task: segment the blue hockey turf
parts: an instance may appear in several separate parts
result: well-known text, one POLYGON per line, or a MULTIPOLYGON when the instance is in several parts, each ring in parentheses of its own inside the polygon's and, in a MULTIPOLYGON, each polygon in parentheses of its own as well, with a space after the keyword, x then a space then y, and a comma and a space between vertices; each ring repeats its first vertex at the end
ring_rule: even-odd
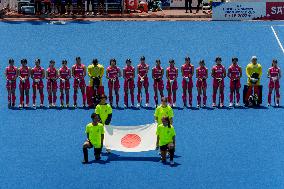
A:
MULTIPOLYGON (((0 22, 0 72, 3 73, 9 58, 14 57, 17 67, 21 58, 28 58, 28 65, 33 66, 34 58, 41 58, 43 67, 47 68, 49 60, 54 59, 58 68, 62 59, 67 59, 69 68, 74 62, 76 56, 80 56, 84 64, 89 65, 93 58, 97 58, 106 68, 110 58, 115 57, 122 68, 126 59, 131 58, 136 66, 140 56, 145 55, 147 63, 153 66, 156 58, 161 58, 163 68, 168 66, 168 58, 174 58, 179 69, 186 55, 190 56, 196 68, 200 59, 205 59, 207 67, 211 69, 216 56, 221 56, 226 67, 230 65, 232 56, 237 56, 244 71, 252 55, 256 55, 263 67, 263 106, 258 109, 241 108, 237 109, 175 109, 174 125, 176 130, 176 167, 161 164, 156 151, 137 153, 114 152, 110 155, 103 154, 102 161, 88 165, 82 165, 82 145, 86 137, 84 131, 93 110, 78 109, 74 110, 63 109, 11 110, 7 108, 6 80, 3 75, 1 80, 0 107, 1 124, 0 131, 0 188, 70 188, 176 188, 237 189, 284 188, 284 129, 283 108, 266 108, 268 87, 267 71, 273 58, 277 58, 282 69, 284 60, 283 53, 270 27, 273 26, 281 43, 284 44, 284 28, 281 22, 81 22, 71 22, 64 25, 53 25, 46 22, 0 22)), ((112 124, 134 126, 153 122, 154 109, 128 110, 114 110, 112 124)), ((212 101, 212 82, 211 77, 208 81, 208 106, 212 101)), ((178 106, 182 107, 181 96, 181 77, 179 77, 178 106)), ((229 80, 226 79, 225 104, 228 105, 228 92, 229 80)), ((150 80, 151 105, 154 106, 152 80, 150 80)), ((123 92, 121 87, 120 96, 120 105, 123 106, 123 92)), ((196 90, 194 86, 194 106, 196 106, 196 90)), ((94 159, 92 151, 89 155, 90 160, 94 159)), ((246 81, 245 72, 242 83, 246 81)), ((17 106, 20 101, 17 94, 17 106)))

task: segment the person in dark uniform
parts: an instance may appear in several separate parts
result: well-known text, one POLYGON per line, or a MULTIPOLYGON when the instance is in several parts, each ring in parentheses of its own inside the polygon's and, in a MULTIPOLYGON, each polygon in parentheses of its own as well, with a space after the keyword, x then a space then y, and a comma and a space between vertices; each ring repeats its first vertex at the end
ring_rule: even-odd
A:
POLYGON ((190 11, 191 14, 192 12, 192 0, 185 0, 185 8, 186 12, 184 13, 188 13, 188 8, 190 11))

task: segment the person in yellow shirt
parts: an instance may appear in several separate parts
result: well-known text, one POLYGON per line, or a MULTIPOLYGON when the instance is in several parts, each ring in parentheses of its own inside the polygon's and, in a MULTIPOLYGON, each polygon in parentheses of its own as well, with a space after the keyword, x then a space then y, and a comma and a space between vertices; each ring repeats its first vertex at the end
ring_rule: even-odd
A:
POLYGON ((104 67, 100 64, 99 64, 97 59, 93 59, 92 64, 87 67, 87 71, 88 75, 90 78, 89 82, 89 86, 87 88, 87 99, 88 103, 90 107, 96 106, 99 102, 99 95, 104 94, 104 88, 102 85, 102 79, 104 72, 104 67), (89 104, 90 103, 94 104, 93 105, 89 104))
POLYGON ((162 163, 166 163, 166 154, 169 153, 170 157, 170 165, 174 165, 174 159, 173 161, 175 149, 175 134, 176 136, 175 130, 171 123, 170 122, 170 118, 168 117, 163 117, 162 120, 162 124, 160 124, 158 125, 156 133, 157 137, 157 141, 156 145, 158 150, 160 148, 161 159, 162 163))
POLYGON ((87 140, 84 142, 83 147, 84 160, 82 162, 83 164, 87 164, 88 162, 88 148, 94 148, 95 159, 98 160, 102 159, 101 158, 101 153, 103 144, 104 136, 104 128, 103 124, 99 123, 99 118, 97 114, 93 113, 91 116, 92 120, 92 122, 86 125, 86 129, 85 131, 87 135, 87 140))
POLYGON ((89 86, 99 88, 97 87, 102 86, 102 79, 104 72, 104 67, 100 64, 99 64, 97 59, 93 59, 92 64, 87 67, 88 76, 90 77, 89 86))
POLYGON ((95 109, 95 113, 99 116, 100 119, 102 124, 105 125, 109 125, 111 121, 112 115, 112 109, 110 105, 106 103, 107 97, 106 95, 103 95, 99 98, 101 99, 99 104, 97 105, 95 109))
POLYGON ((249 101, 250 96, 253 95, 255 99, 255 100, 261 102, 257 99, 260 97, 260 89, 261 91, 260 84, 260 79, 262 75, 262 68, 261 64, 258 63, 257 58, 256 56, 252 56, 251 61, 247 66, 246 69, 246 74, 248 78, 247 80, 247 84, 248 86, 245 98, 245 101, 249 101))
POLYGON ((155 120, 155 121, 159 124, 157 125, 162 124, 162 118, 165 117, 169 117, 170 121, 171 125, 172 124, 174 115, 173 110, 167 103, 167 99, 166 97, 162 97, 161 101, 161 105, 157 107, 154 114, 155 120))

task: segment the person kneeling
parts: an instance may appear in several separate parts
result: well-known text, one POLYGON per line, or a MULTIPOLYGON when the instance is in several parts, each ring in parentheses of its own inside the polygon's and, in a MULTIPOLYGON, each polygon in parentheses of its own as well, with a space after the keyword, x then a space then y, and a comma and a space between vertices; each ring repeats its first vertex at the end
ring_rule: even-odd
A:
POLYGON ((104 128, 103 124, 99 123, 100 119, 97 114, 93 113, 91 116, 92 120, 92 123, 87 124, 86 129, 87 139, 83 145, 83 149, 84 159, 82 162, 83 164, 87 164, 88 162, 88 148, 93 148, 94 146, 94 153, 96 161, 101 159, 101 153, 103 144, 104 136, 104 128))
POLYGON ((166 156, 168 152, 170 156, 170 165, 174 165, 174 159, 173 161, 175 149, 175 131, 173 126, 171 125, 169 117, 163 117, 162 122, 162 124, 158 125, 157 132, 156 131, 157 139, 157 149, 161 148, 160 149, 161 159, 162 163, 166 163, 166 156))

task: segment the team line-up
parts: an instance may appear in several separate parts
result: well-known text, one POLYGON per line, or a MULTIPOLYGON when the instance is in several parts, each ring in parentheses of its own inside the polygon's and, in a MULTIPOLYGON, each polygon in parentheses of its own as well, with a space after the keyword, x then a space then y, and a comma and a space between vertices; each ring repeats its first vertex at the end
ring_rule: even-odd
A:
MULTIPOLYGON (((81 57, 76 57, 75 64, 69 70, 66 59, 62 61, 62 67, 58 69, 55 68, 55 61, 51 60, 49 66, 46 70, 40 65, 40 59, 35 59, 35 66, 32 68, 28 67, 26 58, 21 60, 21 65, 18 69, 14 64, 14 60, 10 59, 5 71, 7 82, 6 86, 8 93, 8 107, 14 107, 16 98, 15 92, 16 88, 16 80, 19 79, 20 101, 19 108, 29 107, 29 100, 30 78, 32 79, 32 87, 33 91, 32 98, 33 107, 36 108, 36 99, 37 91, 39 91, 40 101, 41 108, 44 103, 44 94, 43 90, 44 86, 43 79, 46 78, 47 82, 47 86, 49 107, 55 107, 57 98, 57 89, 58 87, 57 80, 59 80, 60 97, 60 106, 64 108, 64 102, 66 99, 66 107, 69 107, 69 98, 70 80, 73 76, 73 86, 74 90, 73 99, 75 109, 77 106, 77 94, 79 89, 82 93, 83 105, 85 108, 87 100, 89 106, 91 105, 95 95, 100 95, 104 93, 104 87, 102 84, 102 80, 104 73, 104 69, 103 65, 99 64, 97 59, 93 59, 92 64, 86 67, 81 61, 81 57), (86 87, 85 78, 86 74, 90 77, 89 86, 86 87)), ((119 103, 119 89, 120 87, 119 79, 122 75, 124 79, 124 108, 129 107, 128 102, 128 93, 130 93, 130 99, 131 103, 130 107, 134 107, 134 94, 136 71, 137 73, 137 86, 138 90, 137 99, 137 107, 141 106, 142 91, 143 87, 145 91, 146 108, 149 106, 149 66, 145 61, 145 57, 142 56, 136 69, 132 64, 131 58, 126 60, 126 64, 121 74, 121 69, 117 66, 115 58, 110 60, 110 64, 106 70, 106 78, 108 79, 109 99, 111 105, 113 105, 113 90, 116 98, 116 107, 119 103)), ((221 57, 216 57, 215 64, 211 70, 211 75, 213 79, 213 102, 212 106, 216 108, 216 97, 219 89, 219 106, 224 107, 224 80, 227 76, 230 80, 230 107, 240 105, 240 90, 241 86, 240 79, 242 76, 242 69, 238 64, 238 58, 232 58, 232 63, 227 71, 223 65, 221 57)), ((181 66, 182 84, 182 99, 185 107, 191 107, 193 98, 192 96, 193 80, 195 73, 197 92, 197 107, 206 106, 207 96, 206 91, 207 87, 208 69, 205 65, 205 60, 199 60, 199 67, 195 70, 191 62, 189 57, 185 57, 185 63, 181 66)), ((247 84, 247 90, 245 99, 249 99, 252 95, 259 96, 260 79, 262 75, 262 67, 258 62, 256 56, 253 56, 250 63, 246 66, 247 84)), ((175 60, 169 59, 169 65, 166 69, 166 88, 168 92, 168 103, 175 108, 176 104, 176 92, 178 88, 178 84, 177 79, 179 74, 179 70, 175 65, 175 60)), ((271 96, 274 89, 276 93, 275 105, 279 107, 280 95, 279 90, 280 86, 279 81, 281 77, 281 72, 276 59, 274 59, 271 66, 268 70, 269 83, 268 106, 271 104, 271 96)), ((158 96, 163 97, 164 83, 163 78, 164 74, 164 70, 161 65, 161 61, 157 59, 156 64, 152 69, 152 74, 154 93, 154 100, 157 107, 158 101, 158 96)))

